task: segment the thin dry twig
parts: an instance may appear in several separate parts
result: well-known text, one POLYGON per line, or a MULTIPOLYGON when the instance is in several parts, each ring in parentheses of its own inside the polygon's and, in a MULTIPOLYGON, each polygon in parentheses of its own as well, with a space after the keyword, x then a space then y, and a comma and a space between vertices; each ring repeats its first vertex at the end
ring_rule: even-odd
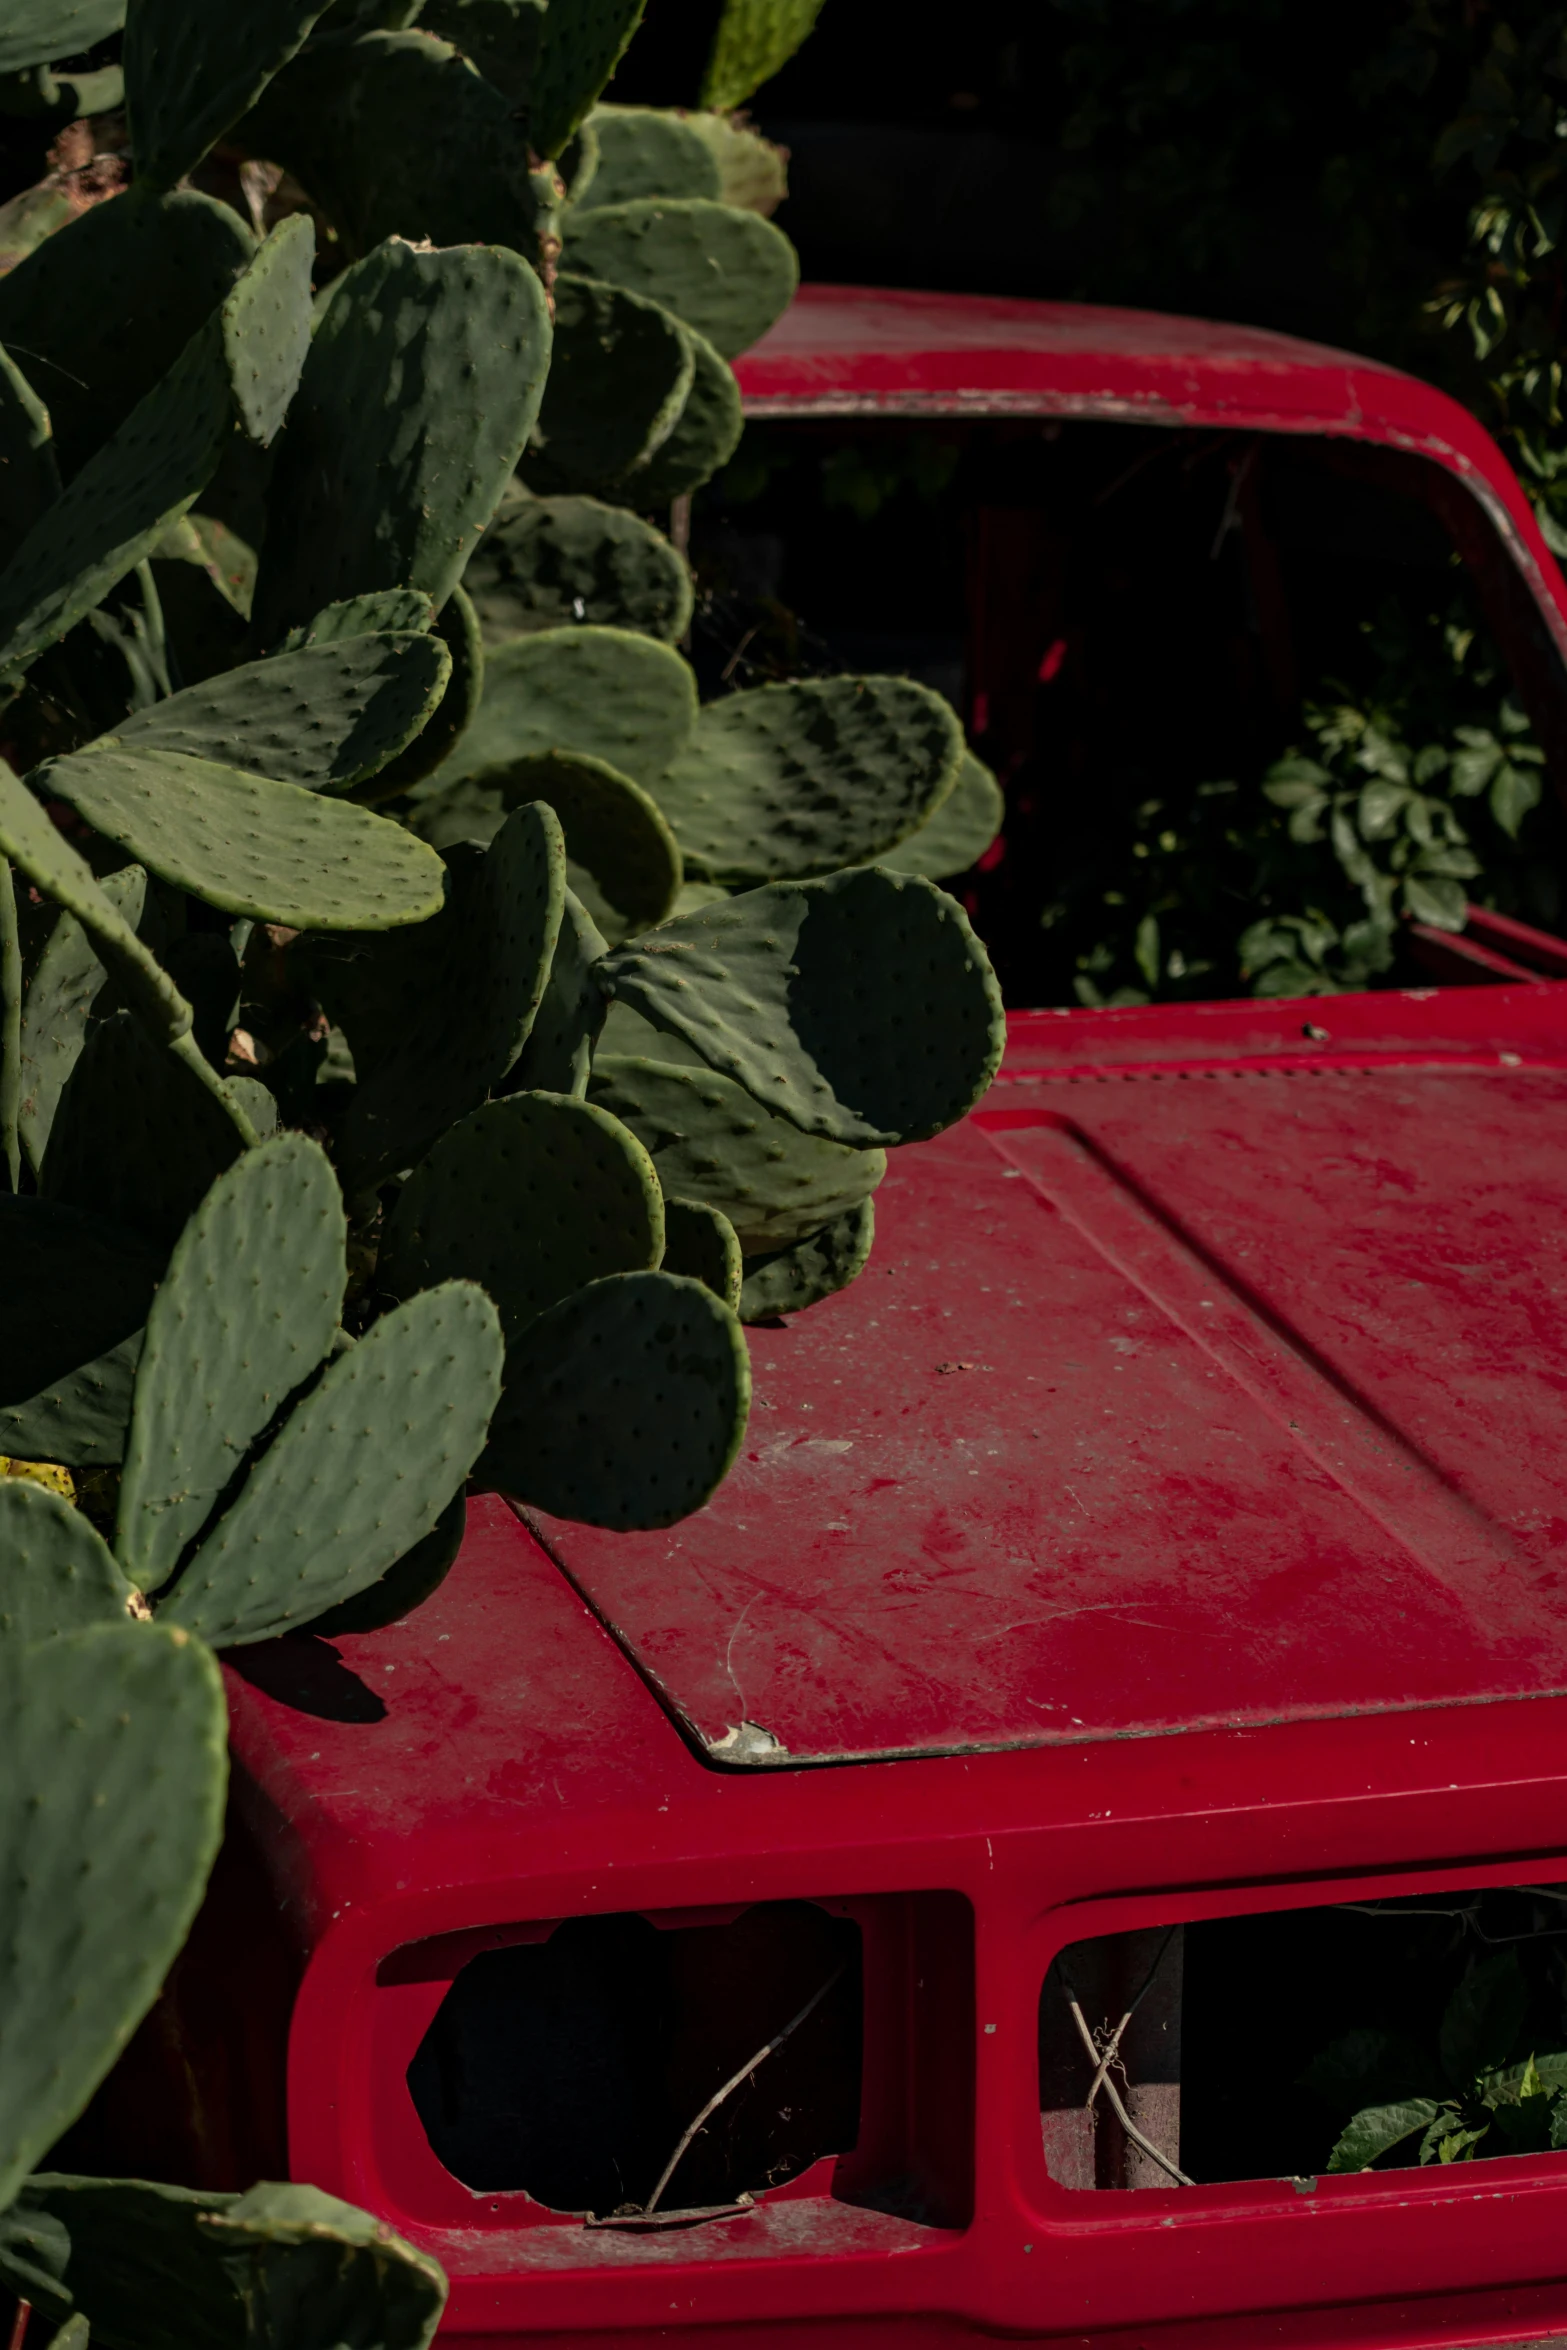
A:
MULTIPOLYGON (((1103 2073, 1102 2086, 1128 2138, 1178 2184, 1191 2185, 1196 2183, 1137 2128, 1107 2072, 1103 2073)), ((1097 2061, 1100 2053, 1079 2004, 1075 1998, 1068 1998, 1069 2007, 1089 2055, 1097 2061)))

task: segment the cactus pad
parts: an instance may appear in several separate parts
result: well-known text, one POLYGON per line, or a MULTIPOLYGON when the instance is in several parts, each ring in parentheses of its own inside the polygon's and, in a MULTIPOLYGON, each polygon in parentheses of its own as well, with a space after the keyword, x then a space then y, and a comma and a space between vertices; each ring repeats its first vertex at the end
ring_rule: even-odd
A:
POLYGON ((429 2350, 447 2300, 447 2279, 438 2264, 395 2233, 385 2222, 308 2185, 262 2182, 222 2211, 210 2212, 202 2225, 230 2278, 244 2312, 247 2342, 292 2350, 338 2350, 347 2342, 371 2341, 378 2350, 429 2350))
POLYGON ((433 851, 398 825, 337 799, 176 751, 116 747, 112 737, 86 751, 46 763, 33 777, 36 790, 71 804, 96 831, 115 841, 152 871, 226 912, 302 928, 316 926, 347 930, 381 930, 426 920, 442 903, 442 869, 433 851))
POLYGON ((0 1649, 85 1629, 95 1623, 127 1623, 131 1588, 97 1530, 69 1501, 25 1479, 10 1477, 0 1481, 0 1649))
POLYGON ((893 871, 918 874, 934 881, 966 873, 991 845, 1002 827, 1006 814, 1003 792, 992 771, 971 752, 965 752, 955 787, 930 818, 891 849, 878 854, 874 861, 893 871))
POLYGON ((683 1038, 710 1064, 802 1130, 845 1143, 890 1143, 927 1138, 964 1116, 981 1097, 998 1067, 1005 1035, 1001 1000, 988 959, 959 904, 926 882, 869 868, 815 881, 772 884, 662 925, 647 941, 617 948, 595 968, 601 987, 655 1025, 683 1038))
POLYGON ((436 797, 442 785, 467 778, 483 768, 557 749, 596 758, 650 790, 688 736, 696 717, 695 685, 690 668, 673 649, 632 631, 584 626, 543 632, 496 647, 486 658, 484 699, 472 725, 419 799, 436 797))
POLYGON ((644 0, 551 0, 552 14, 547 12, 529 96, 528 129, 531 145, 544 157, 558 156, 613 73, 642 16, 644 0))
POLYGON ((153 1591, 170 1577, 186 1543, 196 1536, 257 1436, 326 1356, 339 1325, 346 1281, 346 1220, 333 1171, 319 1145, 300 1134, 283 1134, 261 1144, 218 1178, 181 1233, 148 1318, 120 1492, 115 1551, 128 1576, 153 1591))
POLYGON ((776 1250, 802 1240, 868 1197, 885 1175, 886 1157, 880 1149, 855 1149, 808 1134, 770 1111, 732 1079, 708 1068, 668 1065, 651 1059, 601 1054, 593 1062, 589 1095, 631 1129, 650 1153, 666 1195, 703 1201, 723 1213, 747 1251, 776 1250))
POLYGON ((392 1295, 406 1297, 452 1277, 477 1281, 496 1303, 509 1346, 541 1312, 602 1275, 655 1268, 664 1247, 663 1200, 651 1162, 637 1139, 604 1109, 559 1094, 517 1093, 483 1106, 448 1132, 408 1180, 388 1221, 378 1269, 378 1281, 392 1295))
POLYGON ((426 0, 414 9, 420 29, 449 42, 464 55, 482 77, 510 100, 514 108, 525 109, 535 71, 546 11, 546 0, 426 0))
POLYGON ((555 329, 549 380, 521 470, 529 486, 542 493, 602 490, 631 476, 654 455, 677 422, 693 384, 695 357, 680 324, 668 309, 636 292, 563 271, 554 281, 555 329))
MULTIPOLYGON (((73 914, 64 911, 58 918, 33 972, 24 1003, 20 1037, 22 1081, 18 1126, 28 1161, 35 1174, 40 1169, 61 1091, 75 1065, 86 1036, 88 1023, 108 977, 93 939, 73 914)), ((96 886, 133 931, 139 929, 147 909, 147 877, 142 867, 130 866, 104 877, 96 886)))
POLYGON ((359 1082, 338 1134, 338 1160, 347 1187, 355 1192, 418 1160, 447 1126, 477 1106, 505 1075, 524 1046, 542 998, 560 929, 565 891, 565 856, 559 824, 547 807, 515 809, 488 849, 452 852, 446 905, 436 921, 368 955, 359 969, 345 968, 346 992, 323 975, 320 992, 345 1027, 359 1067, 359 1082))
POLYGON ((238 1498, 159 1605, 159 1620, 193 1631, 216 1645, 240 1645, 298 1627, 376 1581, 436 1524, 480 1452, 500 1388, 503 1339, 494 1307, 478 1288, 455 1281, 420 1294, 375 1323, 357 1344, 334 1361, 250 1473, 238 1498))
POLYGON ((438 639, 423 633, 376 634, 317 644, 229 670, 132 715, 116 729, 116 742, 140 752, 175 752, 314 790, 339 791, 376 772, 419 734, 445 693, 451 657, 438 639))
POLYGON ((303 43, 326 0, 254 0, 234 14, 189 9, 179 0, 139 0, 128 16, 123 52, 128 122, 138 178, 156 189, 170 189, 192 172, 220 136, 255 101, 263 87, 303 43))
POLYGON ((239 1134, 220 1103, 183 1063, 153 1042, 134 1015, 122 1011, 100 1022, 91 1033, 61 1098, 39 1184, 44 1196, 128 1227, 155 1247, 169 1248, 206 1191, 242 1147, 239 1134))
POLYGON ((689 569, 666 537, 636 515, 584 496, 539 497, 522 504, 488 532, 464 577, 488 644, 575 623, 618 626, 676 644, 689 626, 693 603, 689 569))
POLYGON ((313 1619, 308 1629, 323 1639, 377 1630, 403 1619, 433 1595, 458 1559, 466 1529, 467 1492, 459 1490, 428 1534, 418 1541, 374 1583, 313 1619))
POLYGON ((722 202, 770 216, 788 194, 787 151, 760 135, 753 128, 724 114, 701 109, 686 116, 689 127, 707 142, 719 172, 718 196, 722 202))
POLYGON ((453 589, 436 623, 436 638, 450 665, 446 685, 429 720, 411 742, 351 794, 359 805, 376 805, 406 792, 440 766, 471 723, 483 695, 484 651, 477 615, 463 585, 453 589))
POLYGON ((163 1254, 131 1231, 47 1199, 0 1194, 0 1254, 8 1270, 0 1302, 0 1451, 11 1457, 88 1465, 117 1461, 121 1454, 143 1324, 163 1266, 163 1254))
POLYGON ((661 1270, 699 1280, 733 1311, 739 1309, 744 1263, 737 1235, 725 1216, 704 1202, 670 1198, 665 1201, 665 1251, 661 1270))
POLYGON ((743 1438, 750 1401, 750 1365, 743 1333, 734 1315, 701 1283, 658 1271, 613 1275, 577 1292, 538 1318, 508 1354, 506 1388, 478 1474, 482 1481, 562 1518, 624 1530, 669 1526, 703 1505, 724 1478, 743 1438))
POLYGON ((580 1100, 586 1095, 593 1049, 606 1015, 605 1000, 591 976, 592 966, 607 950, 607 943, 584 906, 568 886, 565 895, 563 917, 545 991, 528 1038, 507 1080, 514 1087, 564 1094, 580 1100))
POLYGON ((695 872, 736 884, 827 874, 874 858, 924 823, 953 789, 963 757, 962 729, 948 702, 928 688, 902 679, 844 677, 765 686, 707 705, 693 733, 655 789, 695 872))
POLYGON ((660 304, 703 335, 725 359, 731 359, 758 341, 788 307, 798 282, 798 260, 786 236, 757 214, 700 198, 643 200, 568 213, 564 225, 563 265, 569 271, 638 293, 660 304))
MULTIPOLYGON (((587 901, 601 927, 620 933, 657 924, 669 911, 683 879, 679 847, 658 806, 645 791, 605 762, 577 753, 549 750, 480 772, 473 780, 480 788, 496 791, 506 807, 533 800, 549 804, 561 823, 569 866, 584 871, 608 905, 605 911, 587 901)), ((573 877, 579 896, 585 896, 582 881, 573 877)))
POLYGON ((676 113, 647 107, 599 105, 590 118, 596 138, 598 157, 594 176, 581 202, 583 209, 646 197, 720 197, 720 172, 710 145, 676 113))
POLYGON ((705 337, 688 326, 685 331, 694 362, 691 391, 670 433, 645 467, 628 477, 623 490, 639 504, 654 505, 679 497, 700 486, 729 461, 740 441, 744 423, 740 391, 732 370, 705 337))
POLYGON ((428 632, 435 623, 434 602, 421 590, 393 589, 345 599, 328 605, 308 623, 288 632, 275 651, 283 654, 310 646, 334 644, 368 635, 413 631, 428 632))
POLYGON ((500 498, 537 414, 550 354, 550 320, 541 281, 516 254, 487 245, 426 252, 392 241, 345 273, 315 334, 274 472, 254 607, 258 642, 269 644, 334 601, 384 589, 413 587, 443 606, 500 498))
POLYGON ((220 1837, 224 1802, 226 1716, 218 1667, 200 1644, 154 1626, 135 1624, 77 1631, 23 1651, 14 1641, 0 1646, 0 1736, 7 1762, 0 1788, 0 1888, 8 1925, 0 1952, 0 2209, 10 2203, 27 2172, 81 2110, 147 2010, 192 1921, 220 1837))
POLYGON ((15 74, 91 47, 119 29, 125 18, 125 0, 13 0, 0 27, 0 74, 15 74))
POLYGON ((237 417, 249 440, 268 446, 281 426, 299 382, 311 340, 312 320, 311 276, 315 252, 314 223, 305 215, 293 214, 276 225, 221 306, 222 339, 237 417))
POLYGON ((786 1248, 747 1259, 738 1308, 741 1319, 748 1323, 772 1320, 787 1313, 800 1311, 848 1286, 868 1262, 874 1238, 874 1203, 869 1197, 815 1233, 786 1248))
POLYGON ((136 186, 121 197, 91 207, 44 241, 0 281, 0 336, 49 410, 60 463, 67 476, 73 475, 156 385, 223 300, 255 252, 255 240, 232 207, 191 189, 163 196, 136 186))

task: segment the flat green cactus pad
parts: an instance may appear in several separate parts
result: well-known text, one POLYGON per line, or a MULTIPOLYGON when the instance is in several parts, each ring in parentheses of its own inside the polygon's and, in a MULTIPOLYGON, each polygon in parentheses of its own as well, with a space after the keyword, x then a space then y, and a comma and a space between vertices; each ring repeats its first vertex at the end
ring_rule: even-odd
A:
POLYGON ((723 1213, 746 1251, 777 1250, 807 1237, 869 1196, 885 1175, 886 1157, 881 1149, 853 1148, 809 1134, 770 1111, 732 1079, 711 1070, 601 1052, 594 1058, 589 1095, 629 1127, 650 1153, 666 1195, 703 1201, 723 1213))
POLYGON ((8 562, 12 553, 60 492, 61 485, 49 411, 9 353, 0 347, 0 480, 0 563, 8 562))
POLYGON ((154 388, 229 292, 256 250, 255 240, 232 207, 191 189, 162 195, 137 187, 72 219, 0 279, 0 336, 50 412, 60 465, 69 478, 154 388))
POLYGON ((802 1310, 848 1286, 868 1262, 874 1238, 874 1201, 867 1198, 820 1230, 786 1248, 747 1259, 738 1309, 742 1321, 749 1323, 765 1321, 802 1310))
POLYGON ((447 2300, 447 2282, 441 2266, 400 2237, 382 2220, 307 2185, 262 2182, 204 2223, 235 2286, 246 2319, 246 2339, 262 2350, 338 2350, 346 2338, 367 2338, 381 2350, 429 2350, 447 2300))
POLYGON ((807 877, 870 861, 924 823, 953 789, 963 758, 962 729, 949 703, 929 689, 902 678, 844 677, 765 686, 709 704, 655 790, 694 873, 733 884, 807 877))
POLYGON ((1006 814, 1003 792, 992 771, 971 752, 965 751, 957 782, 949 795, 920 827, 889 850, 879 853, 874 861, 893 871, 919 874, 932 880, 941 880, 967 872, 989 848, 1002 827, 1006 814))
POLYGON ((337 1156, 347 1189, 358 1191, 417 1161, 448 1126, 478 1105, 504 1078, 526 1042, 541 1001, 560 929, 565 895, 565 854, 559 824, 547 807, 515 809, 487 851, 461 850, 451 853, 446 906, 438 919, 352 964, 321 971, 321 997, 346 1029, 360 1078, 337 1135, 337 1156))
POLYGON ((1001 999, 987 956, 959 905, 925 881, 868 868, 815 881, 773 884, 664 924, 646 941, 617 948, 595 968, 605 993, 693 1046, 704 1059, 804 1131, 845 1143, 890 1143, 927 1138, 962 1117, 980 1100, 999 1064, 1005 1036, 1001 999))
POLYGON ((561 1094, 517 1093, 482 1106, 448 1132, 408 1180, 388 1221, 377 1277, 389 1294, 406 1297, 453 1276, 477 1281, 497 1304, 508 1345, 543 1311, 602 1275, 656 1268, 664 1246, 663 1200, 653 1166, 638 1140, 605 1110, 561 1094))
POLYGON ((152 1625, 81 1630, 24 1650, 16 1641, 0 1644, 0 1737, 7 1763, 0 1785, 0 1877, 8 1925, 0 1950, 0 2208, 7 2206, 39 2157, 74 2120, 150 2005, 194 1917, 221 1833, 226 1772, 226 1712, 217 1666, 200 1644, 152 1625))
POLYGON ((402 1620, 435 1593, 458 1558, 466 1529, 467 1500, 465 1491, 458 1492, 427 1535, 417 1542, 373 1584, 312 1620, 309 1630, 318 1637, 332 1639, 344 1634, 370 1632, 402 1620))
POLYGON ((0 74, 16 73, 66 57, 94 46, 121 27, 126 16, 125 0, 12 0, 0 25, 0 74))
POLYGON ((362 636, 411 631, 428 632, 435 624, 435 610, 431 598, 421 590, 393 589, 347 598, 328 605, 308 623, 289 631, 275 650, 280 654, 299 650, 305 647, 335 644, 362 636))
POLYGON ((720 174, 712 148, 675 112, 643 107, 599 105, 590 118, 596 135, 598 158, 594 176, 582 200, 583 209, 646 197, 720 197, 720 174))
POLYGON ((546 988, 528 1038, 507 1079, 516 1088, 564 1094, 580 1100, 586 1095, 593 1048, 606 1017, 605 999, 591 977, 592 966, 607 950, 607 942, 578 897, 566 888, 562 921, 546 988))
POLYGON ((330 217, 349 256, 361 257, 398 235, 444 247, 485 244, 532 256, 542 228, 538 190, 530 180, 528 149, 506 95, 479 76, 449 43, 422 29, 371 29, 349 43, 315 43, 278 75, 239 128, 248 147, 288 167, 330 217))
POLYGON ((180 0, 139 0, 129 15, 123 49, 128 124, 138 177, 157 189, 170 189, 187 176, 302 44, 326 2, 318 0, 252 0, 240 11, 191 10, 180 0))
POLYGON ((403 794, 430 775, 444 762, 475 716, 483 695, 484 651, 477 613, 463 586, 454 587, 436 623, 436 638, 450 665, 448 680, 431 717, 408 745, 352 793, 360 805, 377 805, 403 794))
POLYGON ((725 0, 702 85, 701 104, 722 113, 732 112, 783 67, 812 31, 823 0, 725 0))
POLYGON ((612 1275, 574 1294, 536 1320, 508 1354, 506 1388, 478 1474, 482 1481, 562 1518, 624 1530, 669 1526, 703 1505, 726 1475, 744 1435, 751 1393, 749 1357, 736 1316, 701 1283, 659 1271, 612 1275))
POLYGON ((442 786, 476 775, 480 769, 559 749, 596 758, 650 790, 689 734, 697 714, 692 670, 672 648, 629 630, 583 626, 547 631, 495 647, 486 658, 484 699, 472 725, 421 794, 420 803, 436 798, 442 786))
POLYGON ((689 569, 664 534, 632 513, 587 497, 541 497, 521 504, 488 532, 464 577, 488 645, 574 623, 614 626, 677 644, 689 625, 693 599, 689 569))
POLYGON ((620 493, 650 508, 688 493, 710 479, 732 457, 743 433, 744 419, 739 386, 730 367, 706 338, 688 326, 685 331, 694 362, 692 388, 672 429, 645 467, 626 477, 620 493))
POLYGON ((127 1623, 131 1588, 105 1543, 90 1522, 63 1497, 21 1477, 0 1479, 0 1650, 88 1628, 96 1623, 127 1623))
POLYGON ((298 385, 310 343, 313 321, 311 278, 315 252, 314 223, 305 215, 295 214, 276 224, 222 305, 222 337, 238 420, 249 439, 263 446, 269 445, 281 426, 298 385))
POLYGON ((534 149, 548 158, 558 156, 610 78, 641 17, 645 0, 551 0, 552 13, 547 13, 529 98, 528 131, 534 149))
POLYGON ((331 1166, 319 1145, 301 1134, 282 1134, 246 1153, 215 1182, 181 1233, 149 1315, 119 1496, 116 1553, 125 1571, 142 1589, 155 1590, 172 1574, 184 1545, 194 1539, 259 1433, 325 1358, 339 1326, 346 1282, 346 1218, 331 1166))
POLYGON ((549 361, 551 333, 543 286, 519 255, 490 245, 430 251, 391 241, 343 275, 315 335, 273 475, 268 534, 258 573, 254 611, 257 641, 269 644, 334 601, 385 589, 413 587, 443 606, 499 500, 536 417, 549 361))
POLYGON ((433 851, 401 827, 344 801, 176 751, 116 747, 112 736, 101 745, 45 764, 32 778, 35 790, 73 805, 89 824, 162 877, 228 913, 305 928, 381 930, 426 920, 442 903, 442 869, 433 851))
POLYGON ((198 1633, 216 1645, 241 1645, 302 1625, 376 1581, 436 1524, 478 1457, 500 1389, 503 1346, 498 1316, 488 1297, 465 1282, 424 1291, 378 1321, 360 1341, 334 1361, 251 1472, 238 1498, 158 1608, 160 1620, 198 1633))
POLYGON ((738 1238, 725 1216, 705 1202, 668 1198, 665 1203, 665 1248, 662 1270, 699 1280, 733 1311, 739 1308, 743 1275, 743 1258, 738 1238))
MULTIPOLYGON (((29 981, 21 1024, 21 1087, 18 1125, 27 1160, 36 1175, 41 1166, 60 1094, 80 1054, 90 1020, 108 976, 93 939, 73 914, 62 912, 57 920, 29 981)), ((139 930, 148 911, 147 876, 139 866, 128 866, 97 883, 100 891, 133 931, 139 930)))
POLYGON ((88 1465, 120 1458, 142 1328, 163 1266, 163 1253, 132 1231, 41 1197, 0 1193, 0 1259, 8 1268, 0 1300, 0 1454, 88 1465))
POLYGON ((691 390, 694 372, 693 350, 671 310, 633 290, 599 283, 564 270, 554 281, 555 331, 552 362, 536 428, 522 461, 522 477, 538 492, 588 492, 609 488, 648 462, 672 430, 691 390))
POLYGON ((458 49, 486 81, 503 93, 515 108, 525 108, 534 79, 546 12, 546 0, 426 0, 414 10, 420 29, 435 34, 458 49))
POLYGON ((116 741, 139 752, 174 752, 315 790, 340 791, 379 770, 418 735, 444 695, 452 664, 445 645, 429 634, 368 634, 312 645, 238 667, 135 713, 116 729, 116 741))
POLYGON ((722 202, 770 216, 787 195, 787 151, 759 134, 753 128, 722 113, 698 109, 687 116, 689 127, 706 142, 714 157, 720 180, 718 195, 722 202))
POLYGON ((169 1248, 209 1187, 242 1147, 240 1136, 218 1100, 183 1063, 154 1042, 133 1015, 121 1011, 92 1029, 57 1110, 40 1182, 44 1196, 128 1227, 155 1247, 169 1248))
POLYGON ((722 356, 730 359, 754 344, 789 306, 798 283, 798 260, 786 236, 758 214, 704 199, 645 199, 567 214, 564 224, 564 265, 569 271, 649 297, 705 336, 722 356))
POLYGON ((536 800, 550 805, 561 823, 569 862, 590 876, 615 917, 619 932, 658 924, 670 910, 683 878, 679 846, 656 802, 639 786, 605 762, 579 753, 548 750, 481 772, 473 779, 480 788, 496 791, 505 807, 536 800))

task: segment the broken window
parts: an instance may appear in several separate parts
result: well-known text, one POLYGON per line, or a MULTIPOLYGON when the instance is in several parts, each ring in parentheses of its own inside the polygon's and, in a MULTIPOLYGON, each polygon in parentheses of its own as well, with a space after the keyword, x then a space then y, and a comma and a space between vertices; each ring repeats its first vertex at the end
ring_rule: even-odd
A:
POLYGON ((1052 2178, 1069 2189, 1144 2188, 1449 2164, 1567 2149, 1567 1884, 1539 1884, 1420 1893, 1161 1925, 1077 1942, 1059 1952, 1045 1980, 1039 2015, 1039 2079, 1045 2158, 1052 2178))

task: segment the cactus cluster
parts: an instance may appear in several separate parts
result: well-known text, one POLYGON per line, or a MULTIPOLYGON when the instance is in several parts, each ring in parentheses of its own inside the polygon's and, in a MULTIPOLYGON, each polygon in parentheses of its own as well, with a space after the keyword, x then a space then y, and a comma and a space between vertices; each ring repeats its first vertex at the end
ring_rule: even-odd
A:
POLYGON ((726 0, 704 110, 682 115, 601 102, 643 0, 263 0, 225 11, 168 0, 0 0, 0 71, 39 72, 124 22, 130 185, 36 240, 0 283, 0 1228, 0 1449, 48 1473, 0 1480, 0 1901, 0 2275, 80 2340, 82 2321, 131 2350, 155 2337, 428 2343, 445 2291, 438 2272, 373 2222, 302 2187, 214 2195, 33 2172, 145 2010, 199 1898, 222 1812, 224 1707, 211 1651, 302 1629, 350 1634, 416 1607, 453 1563, 474 1485, 608 1528, 663 1527, 704 1504, 736 1455, 751 1398, 744 1321, 798 1310, 844 1286, 866 1260, 886 1152, 963 1116, 997 1065, 1001 1007, 983 948, 930 877, 962 868, 994 829, 994 790, 938 699, 901 679, 837 679, 739 694, 703 710, 682 652, 692 581, 658 516, 727 461, 742 425, 731 360, 788 305, 796 263, 772 222, 782 159, 730 112, 810 25, 810 0, 726 0), (268 232, 186 181, 218 141, 306 192, 268 232))

